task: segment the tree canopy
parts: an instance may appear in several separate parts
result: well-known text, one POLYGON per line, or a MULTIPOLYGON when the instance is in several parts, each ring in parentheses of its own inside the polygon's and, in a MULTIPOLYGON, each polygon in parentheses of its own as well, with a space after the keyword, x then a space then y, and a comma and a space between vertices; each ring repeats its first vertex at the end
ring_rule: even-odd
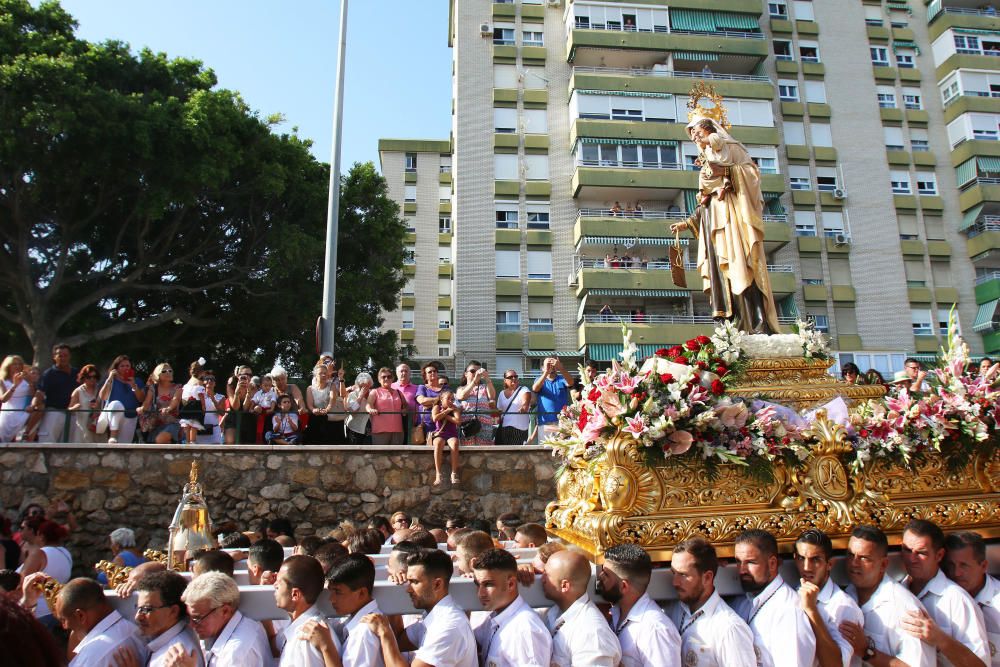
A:
MULTIPOLYGON (((144 50, 135 53, 123 42, 92 43, 76 38, 74 19, 53 1, 33 7, 25 0, 0 0, 0 323, 0 344, 7 350, 31 348, 37 362, 45 362, 56 340, 84 350, 74 360, 108 360, 119 352, 151 361, 169 359, 178 365, 203 355, 223 370, 233 363, 299 362, 313 357, 313 331, 320 307, 329 167, 310 156, 308 140, 274 132, 275 118, 260 118, 236 92, 218 88, 215 75, 199 62, 144 50)), ((399 356, 393 332, 380 332, 380 308, 393 309, 402 283, 404 226, 382 179, 370 164, 356 164, 342 180, 336 354, 354 366, 399 356)))

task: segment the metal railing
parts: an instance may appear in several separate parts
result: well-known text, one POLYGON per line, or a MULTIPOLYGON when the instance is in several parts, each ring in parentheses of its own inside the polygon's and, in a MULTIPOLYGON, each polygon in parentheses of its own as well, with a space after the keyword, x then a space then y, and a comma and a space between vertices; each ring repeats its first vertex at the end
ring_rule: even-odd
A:
POLYGON ((573 73, 590 73, 606 75, 643 76, 655 76, 677 78, 716 80, 748 81, 769 82, 769 77, 759 75, 729 74, 709 72, 674 70, 636 67, 632 68, 588 66, 574 66, 573 73))
POLYGON ((945 13, 969 15, 988 16, 994 16, 992 17, 1000 16, 996 10, 991 8, 985 9, 980 9, 956 7, 945 7, 941 10, 945 13))
POLYGON ((582 167, 604 167, 634 169, 653 169, 676 170, 685 170, 682 164, 674 162, 651 162, 601 159, 595 160, 590 160, 581 158, 577 158, 576 165, 582 167))
POLYGON ((673 29, 671 32, 675 34, 693 35, 744 39, 751 40, 764 40, 764 35, 760 32, 753 32, 725 30, 710 31, 690 30, 673 29))
MULTIPOLYGON (((612 314, 586 313, 583 318, 583 323, 612 324, 617 324, 621 322, 636 324, 714 324, 714 318, 709 315, 674 315, 645 313, 641 314, 612 314)), ((779 324, 794 324, 795 317, 778 317, 779 324)))
POLYGON ((1000 231, 1000 216, 992 215, 983 215, 978 218, 973 226, 968 228, 967 235, 970 238, 986 232, 995 232, 1000 231))
MULTIPOLYGON (((623 210, 615 212, 610 209, 588 208, 582 208, 578 210, 578 218, 598 218, 615 217, 631 219, 647 219, 658 220, 662 219, 675 220, 686 220, 692 213, 681 211, 667 211, 655 210, 629 211, 623 210)), ((762 217, 767 222, 787 222, 788 218, 786 214, 767 214, 762 217)))
POLYGON ((653 33, 666 34, 670 32, 667 26, 653 26, 651 29, 647 28, 640 29, 633 25, 628 25, 616 22, 607 23, 603 24, 599 23, 583 23, 576 19, 573 26, 574 29, 583 30, 598 30, 637 33, 653 33))
MULTIPOLYGON (((662 260, 653 260, 647 261, 634 258, 614 260, 609 265, 607 259, 581 257, 577 259, 577 267, 584 269, 603 269, 614 270, 618 269, 641 270, 662 270, 669 271, 671 267, 671 262, 662 260)), ((768 264, 767 271, 774 273, 794 273, 792 265, 776 265, 768 264)), ((685 262, 684 269, 692 271, 698 268, 697 263, 685 262)))
POLYGON ((978 285, 994 280, 1000 280, 1000 271, 993 271, 988 273, 976 276, 975 284, 978 285))

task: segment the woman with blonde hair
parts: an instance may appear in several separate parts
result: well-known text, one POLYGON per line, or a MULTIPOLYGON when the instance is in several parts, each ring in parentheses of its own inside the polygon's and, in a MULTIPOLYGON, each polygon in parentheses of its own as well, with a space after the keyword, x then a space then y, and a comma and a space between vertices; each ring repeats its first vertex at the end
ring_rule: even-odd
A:
POLYGON ((304 436, 305 444, 340 444, 344 442, 343 424, 344 418, 341 396, 343 385, 331 377, 331 366, 319 362, 312 370, 313 379, 305 394, 306 407, 310 416, 304 436))
POLYGON ((24 428, 28 421, 30 414, 30 409, 35 392, 31 384, 29 374, 25 369, 23 358, 17 355, 8 355, 0 365, 0 419, 0 442, 11 442, 24 428))
POLYGON ((142 406, 137 411, 140 415, 140 426, 147 442, 159 444, 176 443, 180 441, 180 427, 178 419, 178 409, 180 404, 182 388, 174 382, 173 369, 169 363, 159 363, 148 378, 148 389, 142 406))

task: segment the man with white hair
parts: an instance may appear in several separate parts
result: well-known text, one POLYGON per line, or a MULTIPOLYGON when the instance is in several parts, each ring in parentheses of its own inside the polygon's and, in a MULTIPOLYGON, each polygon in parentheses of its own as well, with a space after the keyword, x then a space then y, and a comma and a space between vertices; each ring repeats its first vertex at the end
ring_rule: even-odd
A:
MULTIPOLYGON (((273 667, 273 659, 265 632, 260 623, 243 615, 239 610, 240 595, 238 586, 233 579, 219 572, 209 572, 200 576, 189 584, 182 597, 187 609, 190 624, 203 643, 205 664, 214 667, 273 667)), ((179 646, 173 646, 168 653, 166 664, 189 665, 194 657, 179 646)))

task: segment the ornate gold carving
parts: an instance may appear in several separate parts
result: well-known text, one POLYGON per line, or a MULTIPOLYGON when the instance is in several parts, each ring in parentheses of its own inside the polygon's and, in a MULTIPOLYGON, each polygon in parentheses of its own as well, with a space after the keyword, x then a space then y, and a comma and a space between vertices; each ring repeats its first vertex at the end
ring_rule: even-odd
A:
POLYGON ((723 96, 717 93, 713 85, 709 84, 702 80, 697 82, 690 90, 687 106, 688 110, 688 123, 698 118, 710 118, 715 121, 727 131, 731 128, 723 101, 723 96), (712 107, 705 107, 699 102, 704 98, 708 98, 712 103, 712 107))
POLYGON ((121 566, 109 561, 101 560, 95 566, 95 570, 104 573, 107 579, 109 588, 116 588, 120 585, 126 582, 132 570, 132 567, 121 566))
POLYGON ((797 358, 752 359, 739 383, 729 391, 733 395, 745 398, 759 398, 788 405, 800 410, 816 406, 840 396, 849 403, 884 396, 885 390, 879 385, 851 385, 831 377, 827 371, 832 364, 832 360, 797 358))

